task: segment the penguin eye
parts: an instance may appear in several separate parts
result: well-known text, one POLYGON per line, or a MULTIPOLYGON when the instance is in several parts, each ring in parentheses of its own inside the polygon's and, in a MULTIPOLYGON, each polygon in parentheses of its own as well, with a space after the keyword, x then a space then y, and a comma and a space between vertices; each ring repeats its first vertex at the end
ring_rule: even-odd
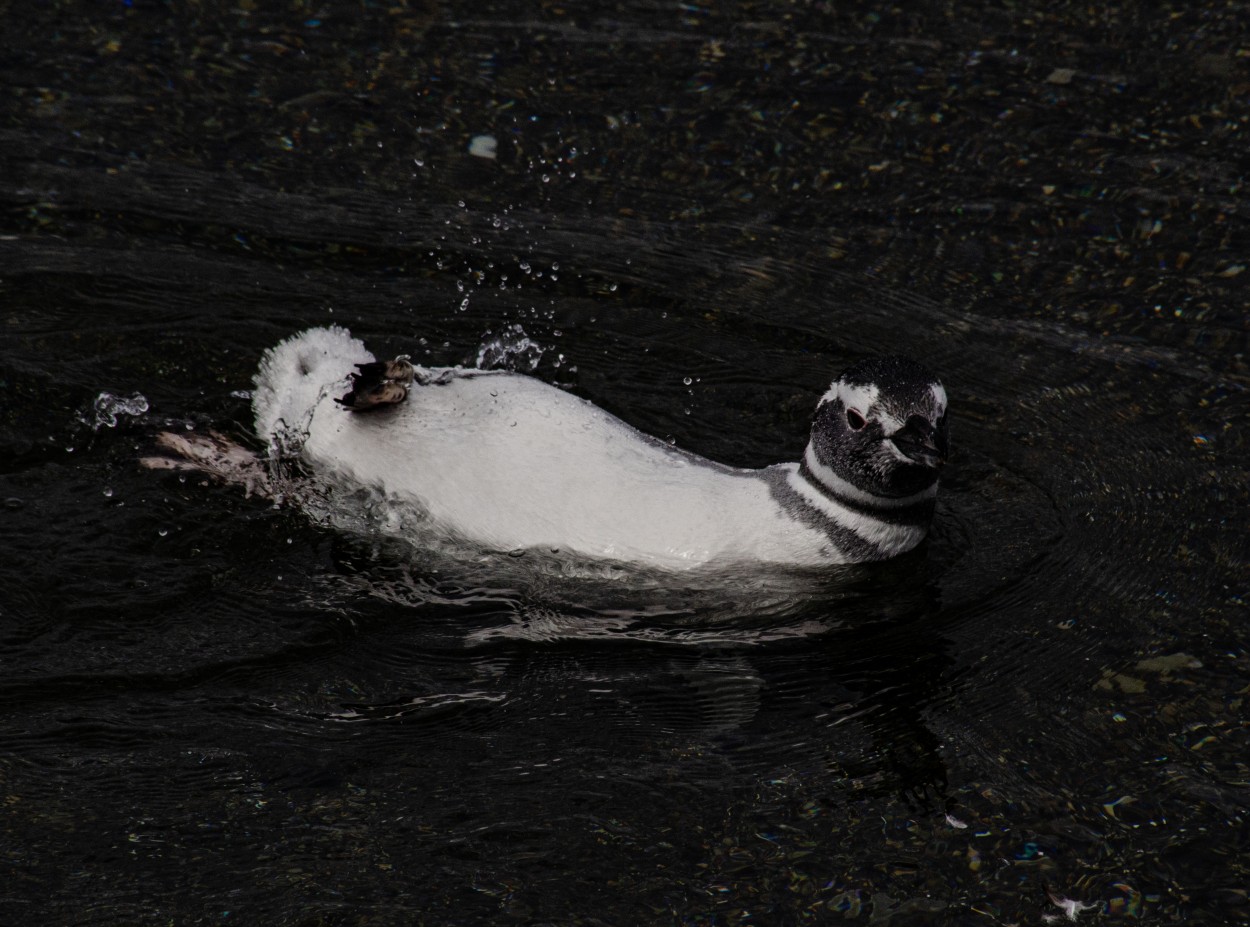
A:
POLYGON ((866 423, 864 416, 855 409, 848 408, 846 412, 847 421, 852 430, 858 431, 862 429, 866 423))

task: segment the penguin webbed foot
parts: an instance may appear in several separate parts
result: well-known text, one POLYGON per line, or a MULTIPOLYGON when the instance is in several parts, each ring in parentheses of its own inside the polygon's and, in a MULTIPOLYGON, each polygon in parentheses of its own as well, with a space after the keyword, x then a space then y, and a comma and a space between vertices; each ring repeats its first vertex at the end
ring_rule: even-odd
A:
POLYGON ((414 377, 414 369, 407 356, 402 355, 392 360, 368 363, 356 365, 358 372, 351 374, 352 386, 350 391, 336 400, 342 406, 356 412, 371 410, 400 403, 405 399, 414 377))
POLYGON ((248 497, 255 493, 267 498, 273 496, 273 487, 263 461, 253 452, 232 439, 216 431, 211 430, 206 433, 189 433, 163 432, 156 435, 155 444, 160 453, 140 458, 140 463, 144 468, 197 472, 226 483, 243 486, 248 497))

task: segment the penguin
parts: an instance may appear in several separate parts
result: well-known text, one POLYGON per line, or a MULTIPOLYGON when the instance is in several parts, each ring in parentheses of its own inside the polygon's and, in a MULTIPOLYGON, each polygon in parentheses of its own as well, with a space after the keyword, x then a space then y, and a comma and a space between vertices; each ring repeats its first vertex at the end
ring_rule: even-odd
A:
MULTIPOLYGON (((390 504, 418 510, 426 524, 478 547, 506 551, 551 551, 671 570, 748 565, 807 567, 880 561, 911 551, 924 540, 932 521, 940 474, 949 452, 946 390, 926 367, 899 355, 862 360, 842 373, 818 400, 802 459, 753 470, 733 467, 699 456, 638 430, 590 402, 526 375, 507 371, 415 366, 407 356, 380 362, 344 328, 330 325, 301 332, 265 352, 256 376, 253 403, 256 433, 274 455, 290 455, 331 491, 370 490, 390 504)), ((193 467, 204 470, 203 458, 222 459, 220 447, 199 452, 183 437, 181 447, 165 445, 193 467)))

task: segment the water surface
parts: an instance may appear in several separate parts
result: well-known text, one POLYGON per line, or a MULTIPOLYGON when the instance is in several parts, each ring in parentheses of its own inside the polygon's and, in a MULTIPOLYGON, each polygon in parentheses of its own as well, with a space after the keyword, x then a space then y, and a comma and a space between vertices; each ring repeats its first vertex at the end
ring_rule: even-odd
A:
POLYGON ((61 3, 9 10, 0 44, 0 457, 3 920, 20 924, 508 924, 1041 924, 1070 910, 1081 922, 1236 923, 1249 917, 1247 855, 1247 351, 1245 138, 1250 90, 1244 4, 1122 9, 1063 3, 1042 14, 988 4, 887 11, 874 5, 531 4, 171 7, 61 3), (952 398, 954 457, 928 548, 896 563, 821 576, 736 576, 703 585, 608 569, 596 577, 486 551, 468 561, 331 527, 233 489, 137 468, 161 429, 211 427, 247 439, 251 377, 266 346, 326 321, 346 324, 378 354, 405 352, 428 364, 470 363, 516 324, 539 349, 534 372, 681 446, 740 467, 798 458, 814 403, 839 369, 870 352, 905 351, 939 371, 952 398))

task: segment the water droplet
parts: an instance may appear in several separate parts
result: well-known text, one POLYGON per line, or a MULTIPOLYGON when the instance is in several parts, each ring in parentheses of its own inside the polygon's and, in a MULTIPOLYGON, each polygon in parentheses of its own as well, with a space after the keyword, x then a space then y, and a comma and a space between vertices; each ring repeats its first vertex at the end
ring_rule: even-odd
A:
POLYGON ((494 136, 488 135, 479 135, 473 137, 470 141, 468 152, 471 156, 492 160, 496 159, 497 155, 497 141, 494 136))
POLYGON ((158 529, 158 536, 162 537, 162 538, 167 536, 169 532, 167 528, 158 529))
POLYGON ((689 386, 693 383, 693 379, 689 376, 683 377, 683 384, 689 386))
POLYGON ((103 495, 107 498, 111 498, 114 494, 113 488, 107 487, 103 491, 103 495))

